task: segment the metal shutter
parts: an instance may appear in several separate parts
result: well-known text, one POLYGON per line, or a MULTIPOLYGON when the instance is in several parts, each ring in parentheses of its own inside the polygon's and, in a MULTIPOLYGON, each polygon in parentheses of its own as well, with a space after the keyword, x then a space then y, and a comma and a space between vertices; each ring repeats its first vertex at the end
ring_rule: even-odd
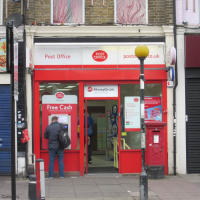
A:
POLYGON ((0 85, 0 174, 2 175, 6 175, 10 174, 11 170, 11 97, 10 86, 8 85, 0 85))
POLYGON ((186 112, 188 116, 188 121, 186 127, 186 133, 187 159, 187 172, 190 173, 200 173, 200 69, 194 69, 196 70, 189 69, 191 70, 186 70, 186 112))

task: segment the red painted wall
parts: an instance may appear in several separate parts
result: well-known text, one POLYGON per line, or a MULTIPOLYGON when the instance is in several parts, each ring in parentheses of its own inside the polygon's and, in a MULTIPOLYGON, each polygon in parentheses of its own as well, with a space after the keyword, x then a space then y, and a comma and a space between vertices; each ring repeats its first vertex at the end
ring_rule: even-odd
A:
MULTIPOLYGON (((185 67, 188 68, 200 68, 200 58, 199 54, 200 50, 200 35, 186 35, 185 38, 185 60, 186 62, 185 67)), ((184 59, 183 57, 182 59, 184 59)))

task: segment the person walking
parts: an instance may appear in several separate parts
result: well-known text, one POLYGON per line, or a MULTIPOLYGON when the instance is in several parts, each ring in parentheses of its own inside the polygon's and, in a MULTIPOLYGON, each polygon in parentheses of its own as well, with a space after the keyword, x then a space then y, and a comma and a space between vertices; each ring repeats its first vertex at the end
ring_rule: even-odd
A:
POLYGON ((64 155, 64 148, 61 148, 59 145, 58 136, 59 132, 63 130, 63 125, 58 122, 58 118, 57 116, 53 116, 51 122, 51 124, 47 126, 44 136, 47 140, 48 139, 49 160, 49 177, 50 179, 54 177, 54 162, 57 155, 59 167, 59 174, 60 178, 64 178, 64 165, 63 161, 64 155))
POLYGON ((94 123, 90 113, 88 113, 87 122, 87 127, 88 143, 88 163, 91 164, 92 164, 92 141, 93 129, 94 123))

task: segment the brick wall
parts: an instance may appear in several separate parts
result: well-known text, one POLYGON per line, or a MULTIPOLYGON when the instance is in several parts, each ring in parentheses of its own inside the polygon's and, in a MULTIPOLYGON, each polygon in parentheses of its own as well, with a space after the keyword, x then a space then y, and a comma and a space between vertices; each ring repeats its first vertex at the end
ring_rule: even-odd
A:
POLYGON ((103 6, 102 0, 96 0, 92 1, 94 2, 93 7, 91 4, 91 0, 86 0, 85 18, 85 23, 89 25, 96 24, 100 25, 101 24, 113 24, 114 22, 114 1, 112 0, 104 0, 105 4, 103 6))
POLYGON ((173 24, 173 0, 148 0, 149 12, 149 24, 155 25, 172 24, 173 24))
MULTIPOLYGON (((102 4, 103 0, 93 0, 94 4, 91 6, 91 0, 85 0, 85 25, 105 25, 109 24, 110 25, 114 24, 114 0, 104 0, 105 5, 102 4)), ((148 17, 150 25, 164 25, 173 24, 173 0, 148 0, 148 17)), ((50 4, 51 0, 29 0, 29 6, 26 12, 26 24, 34 24, 35 22, 39 23, 50 24, 51 18, 50 20, 51 14, 50 10, 51 6, 50 4)), ((21 2, 13 3, 15 2, 8 1, 8 16, 13 13, 21 13, 21 2)))

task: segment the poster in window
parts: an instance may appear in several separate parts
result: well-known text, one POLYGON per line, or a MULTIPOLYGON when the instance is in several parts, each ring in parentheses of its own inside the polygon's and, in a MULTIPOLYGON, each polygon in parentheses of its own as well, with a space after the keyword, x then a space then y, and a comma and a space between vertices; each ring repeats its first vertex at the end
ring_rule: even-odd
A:
POLYGON ((6 72, 6 39, 1 39, 0 37, 0 72, 6 72))
POLYGON ((125 110, 124 114, 125 120, 124 119, 125 125, 125 131, 133 131, 139 129, 140 129, 140 97, 136 96, 128 96, 130 97, 125 97, 125 110))
POLYGON ((162 110, 161 97, 146 97, 144 98, 145 108, 145 121, 162 121, 162 110))
MULTIPOLYGON (((124 108, 125 106, 124 116, 125 118, 124 123, 125 127, 125 131, 139 131, 140 129, 140 97, 138 96, 128 96, 130 97, 125 97, 125 103, 124 108)), ((157 121, 162 121, 162 110, 161 97, 144 97, 145 109, 145 120, 146 122, 157 121)))

